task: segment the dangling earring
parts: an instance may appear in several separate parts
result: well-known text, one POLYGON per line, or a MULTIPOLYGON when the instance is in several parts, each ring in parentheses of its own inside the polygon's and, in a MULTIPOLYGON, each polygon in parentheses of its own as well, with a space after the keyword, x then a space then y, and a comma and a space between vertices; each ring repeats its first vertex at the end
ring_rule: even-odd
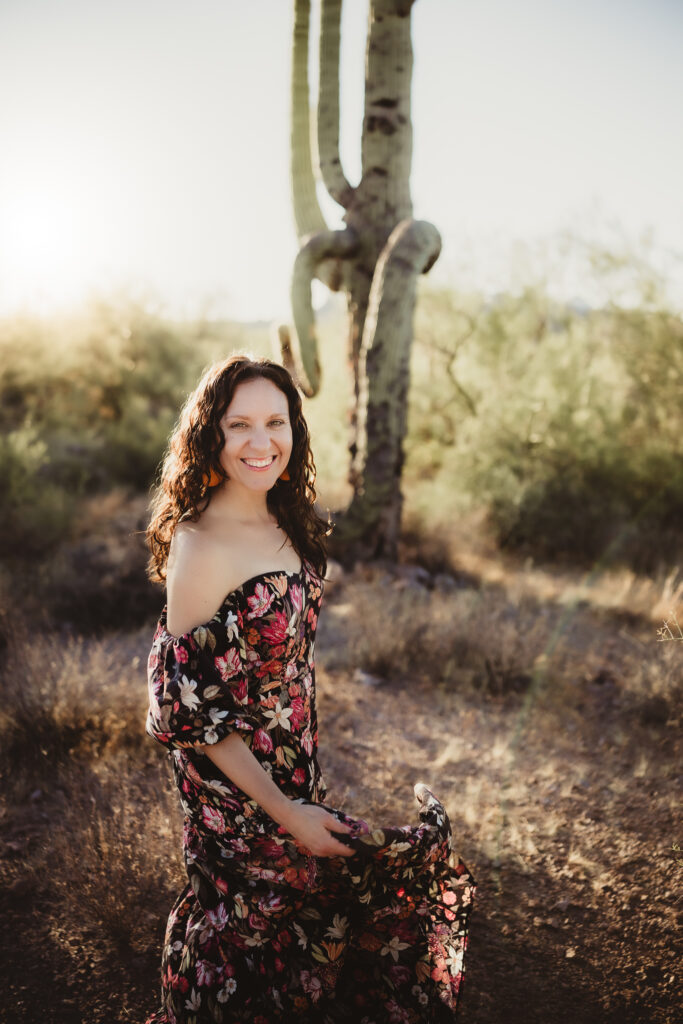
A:
POLYGON ((282 473, 279 478, 281 480, 286 481, 290 480, 290 476, 287 466, 282 473))
POLYGON ((203 483, 210 488, 212 488, 223 482, 223 477, 219 475, 212 466, 209 474, 203 474, 203 483))

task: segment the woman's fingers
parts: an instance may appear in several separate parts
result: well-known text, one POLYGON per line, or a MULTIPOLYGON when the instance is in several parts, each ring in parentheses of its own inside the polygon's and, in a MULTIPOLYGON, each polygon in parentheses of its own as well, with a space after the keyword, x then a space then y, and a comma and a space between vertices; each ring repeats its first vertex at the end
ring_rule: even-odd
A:
POLYGON ((329 823, 325 823, 326 827, 331 831, 349 834, 352 830, 351 826, 341 822, 328 812, 328 817, 331 819, 329 823))

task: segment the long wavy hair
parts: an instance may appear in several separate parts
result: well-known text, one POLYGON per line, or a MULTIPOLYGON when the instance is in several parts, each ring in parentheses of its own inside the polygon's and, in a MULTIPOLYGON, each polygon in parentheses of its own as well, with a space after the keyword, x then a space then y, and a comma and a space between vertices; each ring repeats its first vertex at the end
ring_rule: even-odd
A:
POLYGON ((179 522, 186 519, 196 522, 209 505, 216 486, 214 481, 223 482, 227 477, 219 459, 225 440, 221 421, 239 385, 257 378, 269 379, 287 397, 293 444, 288 466, 289 480, 279 479, 267 494, 267 505, 301 559, 306 559, 320 576, 324 576, 327 566, 324 538, 331 530, 330 523, 319 516, 314 507, 316 469, 310 446, 309 432, 303 415, 300 395, 288 371, 280 365, 267 359, 237 353, 209 367, 185 404, 170 440, 161 468, 161 474, 150 504, 151 517, 146 533, 147 544, 151 552, 148 564, 148 575, 154 582, 165 583, 167 563, 172 536, 179 522))

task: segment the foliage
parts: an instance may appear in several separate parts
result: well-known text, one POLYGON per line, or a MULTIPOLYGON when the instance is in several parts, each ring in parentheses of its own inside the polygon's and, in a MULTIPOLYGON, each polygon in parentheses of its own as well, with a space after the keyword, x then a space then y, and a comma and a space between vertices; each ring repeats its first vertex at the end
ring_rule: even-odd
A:
POLYGON ((542 289, 529 287, 517 296, 508 293, 488 302, 481 297, 433 291, 423 294, 417 321, 406 479, 433 480, 424 487, 423 501, 441 509, 443 519, 448 507, 485 506, 499 544, 550 558, 565 557, 577 561, 624 560, 645 571, 672 560, 681 549, 680 507, 683 501, 683 405, 683 321, 667 309, 615 305, 593 310, 554 302, 542 289))
MULTIPOLYGON (((441 535, 464 513, 485 510, 497 544, 540 558, 624 564, 648 573, 674 564, 683 547, 679 510, 683 501, 683 405, 683 324, 645 262, 595 249, 591 254, 592 281, 604 283, 602 301, 594 307, 555 300, 543 281, 491 297, 424 286, 416 313, 403 485, 407 521, 418 525, 425 537, 441 535)), ((0 323, 0 509, 4 524, 0 553, 41 558, 66 539, 78 544, 84 521, 73 513, 115 491, 133 496, 147 492, 183 400, 207 363, 236 349, 268 353, 266 325, 168 322, 137 304, 113 301, 96 304, 77 320, 46 321, 17 318, 0 323)), ((348 502, 347 411, 352 402, 336 337, 347 327, 345 310, 332 304, 320 319, 322 340, 332 359, 319 396, 306 404, 318 470, 321 507, 341 508, 348 502)))
POLYGON ((172 324, 133 303, 116 306, 101 301, 79 318, 49 322, 24 318, 8 319, 0 325, 0 471, 5 482, 0 507, 7 524, 0 545, 6 553, 20 548, 27 555, 42 553, 67 534, 76 498, 124 485, 139 490, 148 489, 182 403, 207 363, 231 350, 263 343, 262 331, 249 336, 237 324, 172 324))

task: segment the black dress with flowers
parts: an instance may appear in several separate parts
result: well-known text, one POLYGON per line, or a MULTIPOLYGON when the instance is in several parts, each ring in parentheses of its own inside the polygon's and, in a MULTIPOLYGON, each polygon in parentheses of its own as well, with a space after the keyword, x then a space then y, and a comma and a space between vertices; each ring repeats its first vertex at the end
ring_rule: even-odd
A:
POLYGON ((236 729, 273 780, 293 800, 321 803, 326 791, 317 759, 317 726, 313 650, 323 582, 306 562, 298 573, 276 572, 255 576, 228 595, 211 621, 175 639, 166 629, 166 608, 161 615, 148 662, 150 705, 146 731, 169 749, 185 817, 183 850, 189 881, 170 913, 162 959, 162 1005, 146 1024, 206 1024, 294 1022, 328 1024, 345 1021, 367 1024, 452 1021, 462 978, 468 915, 475 884, 464 865, 452 856, 450 826, 444 808, 428 789, 416 786, 419 824, 375 829, 330 807, 331 814, 352 827, 351 835, 336 834, 356 851, 353 857, 314 857, 214 765, 197 745, 216 743, 236 729))

